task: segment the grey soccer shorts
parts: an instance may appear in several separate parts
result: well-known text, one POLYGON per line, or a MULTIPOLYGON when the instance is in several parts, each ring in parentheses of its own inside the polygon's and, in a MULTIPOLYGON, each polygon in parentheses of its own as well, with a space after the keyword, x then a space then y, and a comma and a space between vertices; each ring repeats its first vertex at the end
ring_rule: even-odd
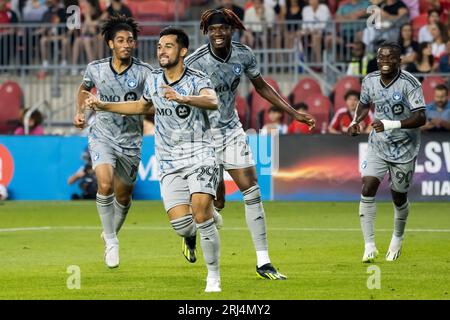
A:
POLYGON ((166 212, 179 205, 190 205, 191 201, 191 195, 195 193, 204 193, 212 195, 215 199, 219 167, 215 164, 201 164, 192 168, 186 168, 163 176, 160 181, 161 193, 166 212))
POLYGON ((89 139, 89 150, 93 165, 93 169, 102 164, 110 164, 114 169, 114 174, 118 176, 122 181, 124 183, 128 185, 133 185, 136 181, 140 160, 140 155, 135 155, 133 156, 124 154, 113 148, 110 143, 99 140, 89 139))
POLYGON ((405 163, 397 163, 389 162, 379 157, 369 148, 365 159, 362 163, 362 177, 370 176, 375 177, 382 181, 387 172, 389 173, 390 189, 400 193, 407 193, 411 187, 414 173, 416 160, 415 157, 412 161, 405 163))
POLYGON ((215 148, 216 158, 218 162, 223 168, 224 170, 239 169, 255 166, 255 162, 253 158, 252 152, 249 145, 247 141, 247 136, 244 131, 240 129, 241 132, 233 138, 229 140, 226 144, 221 144, 220 141, 215 141, 216 146, 215 148))

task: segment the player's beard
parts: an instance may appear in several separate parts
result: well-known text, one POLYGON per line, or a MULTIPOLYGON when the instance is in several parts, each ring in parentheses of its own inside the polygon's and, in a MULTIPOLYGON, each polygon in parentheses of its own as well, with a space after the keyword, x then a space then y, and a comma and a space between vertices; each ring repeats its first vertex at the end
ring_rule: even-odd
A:
POLYGON ((166 64, 161 64, 163 63, 159 62, 160 67, 164 68, 169 69, 177 65, 178 65, 180 58, 180 52, 178 52, 176 58, 172 61, 171 62, 169 58, 168 61, 166 64))

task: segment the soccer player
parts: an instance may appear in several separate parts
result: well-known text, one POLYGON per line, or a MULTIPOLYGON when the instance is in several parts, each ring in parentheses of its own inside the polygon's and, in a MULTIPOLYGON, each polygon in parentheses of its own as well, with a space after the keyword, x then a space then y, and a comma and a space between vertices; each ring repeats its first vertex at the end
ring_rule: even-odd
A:
MULTIPOLYGON (((227 9, 207 10, 202 14, 200 28, 209 37, 209 43, 202 46, 185 60, 186 65, 204 72, 210 76, 219 99, 219 110, 208 113, 215 145, 216 157, 221 167, 229 173, 244 196, 246 220, 251 233, 257 257, 256 271, 258 276, 272 280, 282 280, 287 278, 273 267, 269 258, 264 209, 261 200, 261 195, 257 180, 257 176, 255 166, 245 133, 239 120, 235 104, 237 87, 244 72, 251 81, 259 94, 275 106, 290 114, 296 120, 307 124, 313 128, 315 121, 310 115, 296 111, 263 79, 257 65, 255 56, 250 48, 232 40, 234 30, 245 30, 243 24, 233 12, 227 9)), ((217 212, 224 207, 225 191, 224 183, 222 179, 217 192, 218 200, 215 204, 217 212)))
POLYGON ((180 29, 169 27, 162 30, 157 50, 159 62, 162 69, 153 70, 147 79, 143 97, 138 102, 114 103, 101 102, 92 95, 86 100, 86 104, 105 110, 127 114, 154 113, 156 108, 155 125, 156 154, 159 165, 159 178, 164 205, 173 228, 182 237, 192 238, 199 229, 200 241, 208 271, 206 292, 221 292, 219 267, 220 245, 219 234, 213 219, 213 199, 216 193, 218 169, 216 162, 209 125, 205 109, 217 109, 218 100, 210 80, 205 74, 184 66, 183 62, 188 50, 189 40, 185 32, 180 29))
MULTIPOLYGON (((107 266, 111 268, 119 267, 119 243, 117 235, 125 220, 131 205, 131 199, 141 155, 143 116, 126 116, 103 111, 98 111, 95 117, 95 121, 89 129, 88 139, 89 143, 89 149, 98 183, 98 190, 96 198, 97 208, 103 228, 102 237, 105 243, 105 250, 104 259, 107 266)), ((83 104, 85 96, 84 90, 89 91, 95 87, 98 95, 102 101, 121 101, 136 100, 142 96, 147 75, 153 68, 149 65, 133 57, 133 51, 137 40, 138 26, 133 19, 122 16, 114 16, 105 22, 102 28, 102 34, 112 53, 112 57, 91 62, 87 67, 82 83, 78 90, 76 114, 73 121, 75 126, 81 129, 86 125, 83 104)))
POLYGON ((358 124, 369 114, 370 102, 375 105, 374 120, 368 142, 368 151, 365 159, 362 163, 362 190, 359 211, 361 226, 365 242, 365 249, 362 261, 367 263, 374 261, 378 254, 375 242, 374 225, 376 214, 375 198, 379 185, 386 173, 389 173, 391 193, 394 205, 394 230, 386 257, 386 261, 394 261, 400 256, 406 223, 410 205, 407 197, 407 193, 411 186, 414 172, 416 159, 420 145, 420 127, 426 123, 424 96, 420 82, 409 73, 400 69, 400 63, 401 47, 395 43, 384 42, 378 50, 377 55, 377 62, 379 70, 368 74, 363 80, 360 98, 355 117, 348 130, 349 134, 353 136, 358 135, 360 128, 358 124))

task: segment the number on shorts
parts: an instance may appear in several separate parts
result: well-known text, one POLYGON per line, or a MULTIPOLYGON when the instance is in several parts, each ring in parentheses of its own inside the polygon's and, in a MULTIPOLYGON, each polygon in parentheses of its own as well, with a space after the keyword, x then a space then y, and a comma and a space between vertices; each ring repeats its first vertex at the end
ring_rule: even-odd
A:
POLYGON ((401 184, 405 182, 406 186, 406 188, 408 188, 411 180, 412 179, 413 171, 411 170, 406 173, 406 174, 400 171, 398 171, 395 173, 395 177, 396 177, 399 184, 401 184))

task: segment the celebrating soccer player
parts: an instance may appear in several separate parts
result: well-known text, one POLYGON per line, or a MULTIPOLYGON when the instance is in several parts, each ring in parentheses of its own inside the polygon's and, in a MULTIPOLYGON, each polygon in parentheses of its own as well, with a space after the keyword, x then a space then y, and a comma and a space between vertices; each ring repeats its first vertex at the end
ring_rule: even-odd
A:
MULTIPOLYGON (((262 77, 257 65, 255 56, 250 48, 237 42, 232 42, 232 35, 235 30, 244 30, 245 28, 240 20, 231 10, 226 9, 208 10, 202 14, 200 27, 204 34, 208 35, 209 43, 202 46, 186 59, 186 64, 209 75, 219 98, 219 110, 209 113, 209 118, 213 134, 217 159, 222 169, 226 170, 236 183, 243 195, 245 204, 245 211, 247 224, 252 236, 257 258, 256 272, 261 278, 277 280, 287 279, 273 267, 269 258, 264 209, 261 200, 261 193, 258 184, 255 166, 245 133, 239 120, 235 105, 237 89, 241 76, 245 73, 255 87, 258 93, 273 105, 278 107, 290 114, 294 119, 314 127, 315 121, 310 115, 298 112, 289 105, 262 77)), ((221 179, 218 190, 218 199, 215 203, 216 213, 224 207, 225 189, 223 180, 221 179)))
MULTIPOLYGON (((124 116, 104 111, 98 111, 95 117, 95 122, 90 126, 88 135, 89 149, 98 182, 98 190, 96 198, 97 207, 103 228, 102 237, 105 243, 105 252, 104 257, 106 265, 111 268, 119 266, 119 243, 117 235, 125 220, 131 205, 131 198, 141 155, 143 116, 124 116)), ((147 75, 152 70, 151 66, 140 61, 132 56, 137 38, 138 27, 133 19, 122 16, 115 16, 106 21, 101 29, 105 41, 112 51, 112 57, 92 62, 88 65, 81 85, 78 90, 76 114, 74 118, 74 125, 79 128, 83 128, 86 124, 83 105, 85 95, 84 91, 89 91, 95 87, 101 100, 106 101, 121 101, 136 100, 142 96, 147 75)))
POLYGON ((400 69, 401 48, 398 44, 386 42, 378 49, 377 56, 378 71, 369 74, 363 79, 361 96, 355 117, 348 130, 349 134, 353 136, 360 134, 360 128, 359 124, 369 114, 370 102, 375 105, 373 129, 370 133, 368 151, 365 159, 362 163, 362 190, 359 211, 361 226, 365 242, 365 249, 362 262, 373 262, 378 255, 378 251, 375 244, 375 236, 374 225, 376 213, 375 197, 380 183, 388 171, 391 191, 394 204, 394 230, 386 257, 386 261, 393 261, 400 257, 406 222, 409 212, 409 204, 407 193, 411 186, 414 172, 416 159, 420 145, 420 127, 426 123, 424 96, 420 82, 409 73, 400 69))
MULTIPOLYGON (((138 102, 112 103, 101 101, 91 94, 86 101, 86 105, 100 109, 127 114, 141 114, 155 112, 155 127, 156 154, 159 165, 159 177, 164 205, 174 230, 183 238, 190 238, 195 242, 195 235, 198 227, 205 262, 208 270, 206 292, 221 292, 219 267, 220 245, 219 234, 213 219, 213 198, 216 194, 218 170, 215 159, 212 138, 209 131, 209 123, 204 113, 205 109, 217 110, 218 100, 210 80, 205 74, 184 66, 184 58, 187 53, 189 42, 188 35, 181 29, 168 27, 161 32, 157 51, 159 63, 162 68, 152 71, 146 81, 144 95, 138 102)), ((192 252, 194 259, 196 252, 192 252)))

